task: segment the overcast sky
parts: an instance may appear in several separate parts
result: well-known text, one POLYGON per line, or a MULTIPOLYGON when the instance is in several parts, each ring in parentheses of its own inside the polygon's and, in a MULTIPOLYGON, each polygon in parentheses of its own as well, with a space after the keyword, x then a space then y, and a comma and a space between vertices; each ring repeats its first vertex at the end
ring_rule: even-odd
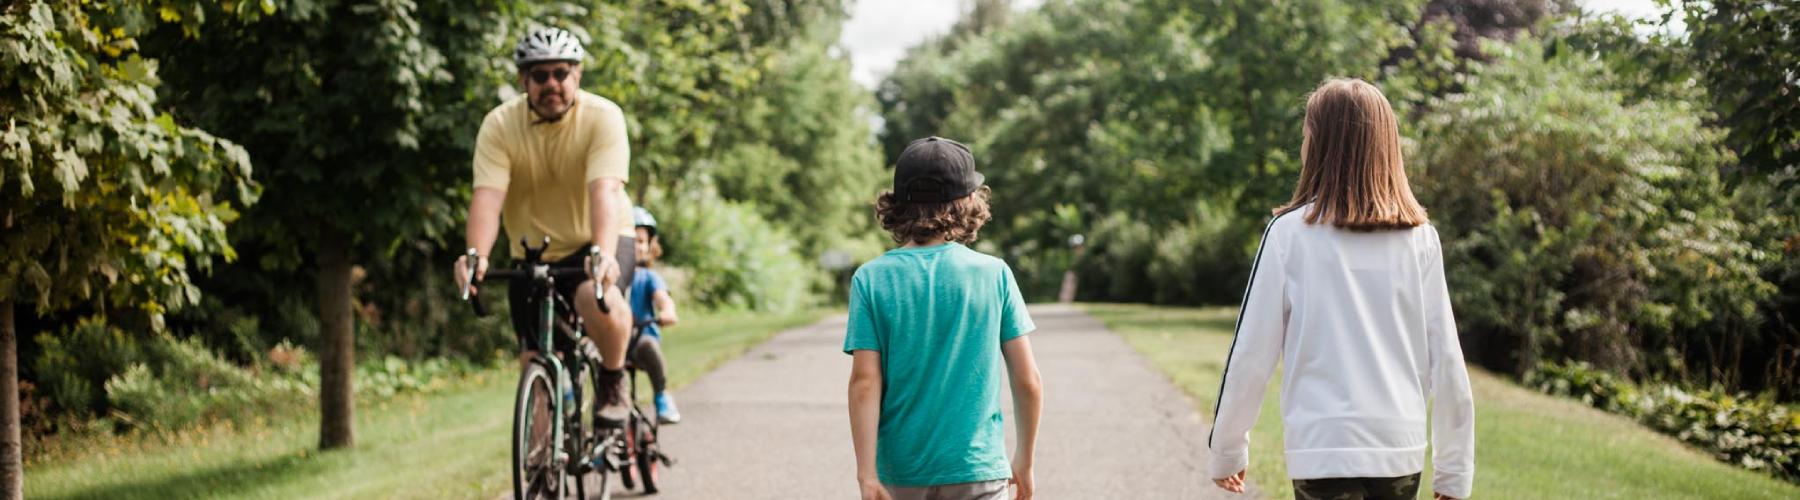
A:
MULTIPOLYGON (((966 8, 966 0, 855 0, 851 18, 843 30, 840 42, 851 54, 854 80, 873 89, 904 54, 905 50, 930 37, 947 32, 966 8)), ((1619 12, 1632 17, 1647 17, 1658 13, 1654 0, 1579 0, 1590 10, 1602 12, 1619 12)), ((1014 0, 1015 8, 1022 10, 1036 7, 1044 0, 1014 0)))

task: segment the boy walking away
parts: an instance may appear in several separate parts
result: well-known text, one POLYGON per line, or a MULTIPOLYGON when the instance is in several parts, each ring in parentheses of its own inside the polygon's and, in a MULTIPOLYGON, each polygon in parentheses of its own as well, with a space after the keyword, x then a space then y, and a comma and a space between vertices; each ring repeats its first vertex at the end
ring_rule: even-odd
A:
POLYGON ((849 321, 843 351, 854 356, 848 398, 859 485, 863 500, 997 500, 1006 498, 1009 483, 1016 499, 1032 498, 1034 449, 1042 403, 1042 384, 1026 335, 1035 329, 1010 268, 1002 260, 966 248, 989 218, 989 193, 966 145, 932 136, 911 142, 895 163, 893 191, 881 194, 876 203, 877 218, 901 246, 858 268, 851 281, 849 321), (1010 463, 1005 452, 1000 386, 1002 368, 1011 382, 1018 441, 1010 463))
POLYGON ((1417 494, 1423 469, 1429 420, 1436 498, 1468 498, 1474 475, 1474 408, 1447 289, 1440 239, 1413 195, 1405 175, 1395 115, 1381 91, 1361 80, 1336 79, 1325 82, 1308 98, 1304 127, 1301 176, 1292 201, 1279 208, 1264 234, 1241 309, 1209 440, 1211 476, 1221 488, 1242 493, 1249 456, 1249 433, 1257 417, 1268 380, 1279 360, 1286 366, 1280 392, 1287 467, 1298 499, 1411 499, 1417 494))

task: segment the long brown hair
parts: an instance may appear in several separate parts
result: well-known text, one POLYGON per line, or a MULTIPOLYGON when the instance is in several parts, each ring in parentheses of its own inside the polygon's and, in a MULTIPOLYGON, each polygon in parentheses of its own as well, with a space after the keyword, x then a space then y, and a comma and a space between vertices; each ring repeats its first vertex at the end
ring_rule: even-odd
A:
POLYGON ((1361 231, 1412 228, 1427 222, 1426 210, 1417 202, 1406 177, 1395 115, 1388 100, 1376 87, 1359 79, 1329 79, 1311 93, 1307 100, 1302 150, 1302 171, 1292 199, 1274 210, 1279 215, 1311 202, 1311 207, 1303 216, 1308 224, 1327 223, 1339 228, 1361 231))

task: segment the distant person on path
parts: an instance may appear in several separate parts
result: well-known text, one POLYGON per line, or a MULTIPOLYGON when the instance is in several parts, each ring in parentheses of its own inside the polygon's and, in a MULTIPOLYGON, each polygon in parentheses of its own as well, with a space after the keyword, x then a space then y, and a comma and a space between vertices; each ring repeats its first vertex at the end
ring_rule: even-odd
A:
POLYGON ((843 350, 854 357, 848 392, 849 410, 861 497, 866 500, 998 500, 1006 498, 1030 499, 1033 495, 1033 459, 1042 404, 1042 383, 1026 334, 1036 330, 1010 268, 1003 260, 966 248, 989 218, 989 192, 967 146, 948 139, 933 137, 912 141, 895 163, 893 191, 881 194, 875 204, 878 221, 903 246, 861 266, 851 279, 848 324, 843 350), (1006 456, 1000 390, 1002 366, 1011 382, 1018 441, 1011 460, 1006 456))
POLYGON ((663 250, 660 242, 656 218, 643 207, 635 207, 634 212, 636 235, 636 259, 637 269, 629 286, 631 306, 634 316, 634 325, 641 325, 642 333, 631 350, 631 362, 645 372, 652 384, 656 414, 659 424, 677 424, 681 418, 672 396, 666 392, 666 368, 661 349, 661 328, 675 325, 678 321, 675 302, 664 279, 655 269, 663 250))
POLYGON ((1291 201, 1275 210, 1255 259, 1226 365, 1209 442, 1211 478, 1226 491, 1243 492, 1249 459, 1249 436, 1277 361, 1286 366, 1280 394, 1287 469, 1299 499, 1411 499, 1417 494, 1424 465, 1429 420, 1436 498, 1466 499, 1471 493, 1475 466, 1473 400, 1448 296, 1440 238, 1412 193, 1405 174, 1395 115, 1379 89, 1361 80, 1332 79, 1313 91, 1306 104, 1300 180, 1291 201))

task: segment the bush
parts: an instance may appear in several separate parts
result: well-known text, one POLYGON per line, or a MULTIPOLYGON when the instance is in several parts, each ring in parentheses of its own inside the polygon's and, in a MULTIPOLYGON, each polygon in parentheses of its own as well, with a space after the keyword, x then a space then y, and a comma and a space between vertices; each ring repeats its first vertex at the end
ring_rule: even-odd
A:
POLYGON ((387 356, 379 362, 358 366, 356 374, 356 387, 359 394, 384 399, 403 394, 430 394, 454 387, 456 383, 479 370, 492 366, 473 363, 460 358, 436 358, 420 361, 409 362, 394 356, 387 356))
POLYGON ((1708 114, 1681 95, 1632 98, 1618 88, 1627 86, 1600 60, 1568 51, 1554 56, 1533 40, 1498 47, 1494 63, 1480 66, 1467 80, 1467 92, 1436 99, 1419 121, 1415 152, 1409 155, 1420 197, 1445 237, 1448 280, 1471 359, 1516 375, 1531 370, 1539 359, 1576 359, 1634 374, 1730 380, 1734 374, 1686 374, 1684 366, 1716 366, 1728 372, 1744 369, 1729 361, 1744 351, 1743 332, 1755 330, 1757 303, 1774 291, 1757 273, 1765 253, 1748 239, 1717 172, 1731 157, 1719 144, 1721 132, 1704 124, 1708 114))
POLYGON ((744 309, 785 313, 817 303, 818 291, 829 288, 830 282, 820 265, 802 257, 798 241, 787 232, 764 219, 748 204, 721 200, 704 188, 665 205, 659 210, 665 262, 687 269, 689 278, 678 301, 707 308, 744 309))
MULTIPOLYGON (((236 418, 312 404, 318 381, 316 358, 290 340, 268 341, 269 332, 258 331, 258 319, 220 306, 221 319, 204 323, 181 323, 179 334, 133 334, 131 326, 111 324, 99 317, 84 318, 59 331, 39 333, 34 339, 38 353, 26 358, 29 364, 23 386, 24 426, 41 437, 99 422, 104 428, 172 428, 217 418, 236 418)), ((364 353, 402 353, 409 356, 371 354, 356 371, 358 392, 379 399, 401 394, 435 391, 493 361, 495 353, 513 346, 503 302, 494 306, 500 313, 478 321, 446 291, 425 286, 399 297, 417 302, 413 308, 398 307, 383 320, 381 309, 368 302, 362 307, 364 336, 381 349, 362 349, 364 353), (452 308, 456 311, 433 313, 424 309, 452 308)), ((440 284, 438 277, 422 277, 424 284, 440 284)))
POLYGON ((80 417, 103 414, 109 408, 103 386, 110 377, 123 372, 131 365, 144 362, 146 355, 140 341, 96 318, 84 318, 65 330, 57 333, 43 332, 35 337, 41 353, 31 361, 30 368, 38 393, 44 395, 50 404, 50 412, 80 417))
MULTIPOLYGON (((136 362, 104 382, 105 395, 111 410, 107 416, 127 429, 166 430, 217 420, 236 420, 259 415, 278 415, 308 408, 316 402, 319 370, 316 359, 305 350, 285 341, 270 350, 259 364, 243 368, 206 349, 197 339, 157 338, 146 344, 146 362, 136 362)), ((392 355, 357 367, 355 384, 359 394, 377 401, 404 394, 432 393, 456 386, 457 381, 491 366, 458 358, 439 358, 408 362, 392 355)))
MULTIPOLYGON (((378 260, 362 270, 364 277, 356 284, 357 310, 357 352, 371 360, 390 355, 409 360, 452 358, 480 362, 491 358, 496 351, 514 352, 518 349, 505 292, 506 284, 489 283, 495 293, 484 298, 491 314, 476 318, 471 307, 460 298, 458 285, 452 283, 451 266, 463 247, 459 235, 454 242, 416 240, 397 246, 391 258, 378 260)), ((507 255, 508 241, 496 242, 495 253, 507 255)), ((510 265, 510 258, 493 260, 495 266, 510 265)))
POLYGON ((317 369, 295 372, 257 373, 224 360, 193 339, 175 340, 164 337, 154 344, 159 363, 136 363, 105 383, 107 398, 113 409, 111 416, 134 429, 173 429, 212 419, 241 417, 256 414, 273 414, 285 409, 301 406, 315 398, 317 383, 317 369))
POLYGON ((1231 304, 1240 299, 1254 256, 1260 222, 1239 215, 1235 207, 1237 196, 1228 196, 1216 199, 1202 199, 1195 204, 1187 219, 1159 230, 1137 219, 1116 213, 1097 223, 1089 241, 1089 249, 1081 264, 1080 298, 1167 304, 1231 304))
POLYGON ((1721 389, 1688 390, 1669 384, 1635 385, 1612 373, 1596 369, 1584 362, 1542 364, 1525 376, 1525 383, 1547 393, 1579 399, 1592 406, 1630 417, 1654 429, 1674 436, 1684 442, 1710 452, 1719 460, 1752 470, 1765 472, 1789 481, 1800 482, 1800 415, 1770 396, 1752 397, 1744 393, 1729 393, 1721 389))
POLYGON ((1098 222, 1088 237, 1086 254, 1080 265, 1080 285, 1077 296, 1082 300, 1109 300, 1125 302, 1151 303, 1155 296, 1155 286, 1147 270, 1156 253, 1156 236, 1149 226, 1121 213, 1115 213, 1098 222))
POLYGON ((1223 197, 1198 201, 1189 219, 1168 230, 1156 244, 1154 257, 1148 269, 1152 281, 1156 283, 1156 298, 1158 303, 1173 304, 1232 304, 1242 299, 1243 284, 1247 283, 1259 232, 1250 227, 1257 222, 1240 218, 1234 208, 1237 197, 1223 197))

